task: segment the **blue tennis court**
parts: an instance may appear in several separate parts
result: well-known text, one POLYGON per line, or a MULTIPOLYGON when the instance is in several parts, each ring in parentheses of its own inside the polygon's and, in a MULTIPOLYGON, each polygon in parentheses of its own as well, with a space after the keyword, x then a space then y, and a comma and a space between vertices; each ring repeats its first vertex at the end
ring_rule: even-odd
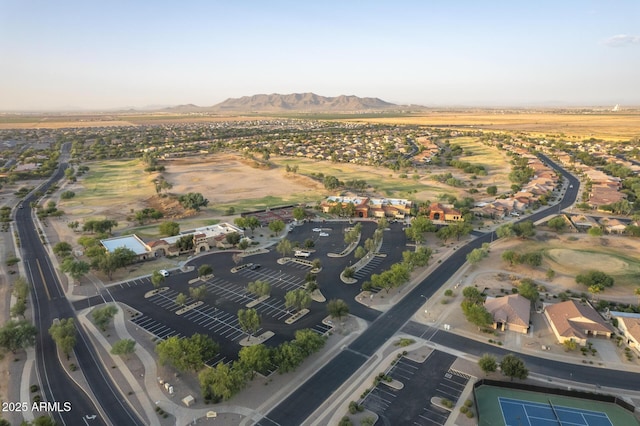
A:
POLYGON ((504 420, 506 426, 613 426, 613 425, 606 413, 560 406, 549 403, 541 403, 498 397, 504 420))

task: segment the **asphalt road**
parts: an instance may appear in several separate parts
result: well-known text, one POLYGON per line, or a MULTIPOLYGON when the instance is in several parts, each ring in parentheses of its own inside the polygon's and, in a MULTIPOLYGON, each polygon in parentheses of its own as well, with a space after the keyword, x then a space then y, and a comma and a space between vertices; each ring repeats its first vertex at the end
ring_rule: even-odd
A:
MULTIPOLYGON (((578 364, 567 363, 524 354, 517 354, 523 360, 530 371, 550 378, 550 382, 555 379, 569 380, 593 386, 594 390, 599 386, 609 386, 632 390, 640 390, 640 374, 578 364)), ((433 342, 456 350, 474 355, 479 357, 486 353, 491 354, 499 358, 511 352, 497 346, 469 339, 459 335, 411 321, 403 327, 402 331, 417 337, 425 338, 433 342)))
MULTIPOLYGON (((70 379, 58 360, 56 346, 48 332, 54 318, 75 318, 75 313, 65 297, 52 265, 39 237, 29 204, 37 199, 32 194, 23 201, 23 208, 16 211, 16 224, 19 232, 22 256, 31 286, 35 324, 39 331, 36 346, 36 364, 43 400, 50 402, 70 403, 71 410, 45 413, 33 413, 37 417, 43 414, 52 415, 56 421, 63 425, 145 425, 125 402, 126 398, 117 391, 100 362, 83 329, 78 327, 77 342, 74 351, 78 365, 85 375, 94 394, 99 396, 101 405, 108 418, 102 418, 94 404, 82 388, 70 379)), ((66 164, 62 164, 50 180, 40 188, 43 192, 53 183, 62 178, 66 164)), ((69 144, 65 144, 61 158, 68 158, 69 144)))
MULTIPOLYGON (((432 296, 466 261, 466 255, 474 249, 481 247, 483 243, 492 241, 496 237, 494 231, 477 238, 459 249, 439 266, 430 276, 415 287, 397 304, 378 318, 350 345, 305 382, 300 387, 266 415, 266 419, 258 424, 266 425, 271 424, 290 425, 301 424, 337 389, 350 377, 388 340, 408 322, 413 315, 425 302, 424 298, 432 296)), ((520 219, 536 221, 572 205, 577 198, 579 181, 544 155, 539 155, 542 160, 560 172, 570 182, 562 199, 558 205, 544 209, 520 219)), ((620 386, 620 381, 604 377, 601 385, 620 386)), ((471 340, 465 339, 462 348, 470 344, 471 340)), ((551 370, 547 370, 549 374, 556 374, 551 370)), ((585 371, 598 370, 594 368, 585 371)))
MULTIPOLYGON (((273 331, 277 334, 264 343, 268 346, 274 346, 294 338, 295 331, 304 328, 319 329, 323 318, 327 316, 326 305, 313 302, 310 313, 292 325, 286 325, 281 315, 277 318, 261 313, 264 304, 283 305, 284 295, 294 285, 302 284, 310 268, 293 263, 280 265, 276 262, 281 256, 273 250, 268 253, 252 256, 245 259, 245 263, 259 263, 261 268, 254 270, 245 269, 235 273, 230 272, 233 266, 232 251, 201 255, 191 260, 188 264, 195 269, 189 272, 173 270, 162 285, 170 288, 166 296, 172 299, 157 303, 150 299, 145 299, 144 295, 153 289, 149 279, 144 277, 109 287, 108 291, 102 291, 100 295, 74 302, 75 310, 101 304, 112 298, 130 306, 142 314, 145 324, 151 324, 151 328, 173 335, 189 336, 196 332, 210 335, 221 344, 220 354, 214 361, 221 359, 228 360, 236 359, 240 348, 237 335, 225 336, 217 333, 218 323, 228 316, 235 318, 237 311, 256 297, 246 292, 247 283, 258 279, 270 281, 272 290, 270 299, 256 307, 261 315, 261 326, 263 330, 273 331), (197 278, 197 268, 204 264, 211 265, 215 276, 208 280, 208 292, 204 299, 204 310, 216 309, 216 322, 204 321, 199 322, 196 315, 175 315, 178 306, 171 303, 177 293, 189 294, 189 288, 203 284, 202 282, 188 283, 197 278), (243 298, 240 294, 246 294, 248 298, 243 298)), ((339 275, 345 267, 356 262, 353 253, 345 257, 327 257, 325 253, 342 251, 346 246, 344 242, 344 229, 350 226, 347 222, 331 222, 323 225, 328 236, 319 236, 319 232, 311 231, 319 224, 309 223, 295 227, 288 237, 293 242, 297 242, 302 246, 305 240, 312 239, 315 243, 314 251, 309 260, 320 259, 323 265, 317 281, 326 299, 341 299, 350 304, 350 312, 368 321, 373 321, 379 316, 380 312, 353 301, 360 290, 361 282, 347 286, 339 280, 339 275)), ((384 234, 384 241, 381 251, 386 253, 386 257, 375 258, 375 264, 367 273, 380 272, 401 259, 401 253, 405 249, 406 239, 400 230, 401 224, 392 224, 398 228, 384 234)), ((372 235, 377 226, 373 223, 364 222, 361 244, 372 235)))

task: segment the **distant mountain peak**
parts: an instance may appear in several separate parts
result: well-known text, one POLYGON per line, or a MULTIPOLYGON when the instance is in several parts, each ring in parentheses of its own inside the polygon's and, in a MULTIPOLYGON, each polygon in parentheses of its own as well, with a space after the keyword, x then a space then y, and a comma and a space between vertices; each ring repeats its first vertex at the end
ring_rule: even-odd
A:
POLYGON ((397 107, 397 105, 384 101, 378 98, 363 97, 363 98, 351 95, 342 95, 335 97, 325 97, 309 92, 305 93, 281 94, 260 94, 238 98, 230 98, 210 108, 213 110, 220 111, 263 111, 267 112, 274 111, 314 111, 318 112, 323 111, 349 111, 382 110, 397 107))

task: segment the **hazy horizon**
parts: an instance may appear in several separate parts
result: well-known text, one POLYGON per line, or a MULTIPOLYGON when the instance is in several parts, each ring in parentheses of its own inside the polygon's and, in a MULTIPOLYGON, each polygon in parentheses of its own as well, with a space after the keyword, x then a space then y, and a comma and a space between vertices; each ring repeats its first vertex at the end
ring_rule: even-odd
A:
POLYGON ((583 1, 519 3, 509 2, 376 2, 312 2, 275 1, 267 3, 231 2, 116 2, 100 3, 68 1, 58 2, 0 0, 0 95, 0 111, 91 111, 191 104, 210 106, 228 99, 257 94, 312 92, 324 96, 352 95, 378 98, 400 105, 415 104, 430 107, 550 107, 640 105, 640 84, 636 81, 640 62, 640 2, 628 0, 615 2, 583 1))

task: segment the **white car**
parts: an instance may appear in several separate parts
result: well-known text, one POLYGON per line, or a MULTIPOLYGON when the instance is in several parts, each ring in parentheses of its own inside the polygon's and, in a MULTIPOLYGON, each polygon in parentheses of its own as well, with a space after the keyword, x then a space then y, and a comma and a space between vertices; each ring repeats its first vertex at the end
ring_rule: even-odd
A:
POLYGON ((329 236, 329 234, 325 232, 321 232, 320 231, 319 236, 324 237, 329 236))
POLYGON ((160 270, 159 272, 163 277, 167 277, 169 276, 169 272, 168 271, 163 269, 164 270, 160 270))
POLYGON ((313 228, 312 231, 315 232, 320 232, 323 230, 320 228, 313 228))

